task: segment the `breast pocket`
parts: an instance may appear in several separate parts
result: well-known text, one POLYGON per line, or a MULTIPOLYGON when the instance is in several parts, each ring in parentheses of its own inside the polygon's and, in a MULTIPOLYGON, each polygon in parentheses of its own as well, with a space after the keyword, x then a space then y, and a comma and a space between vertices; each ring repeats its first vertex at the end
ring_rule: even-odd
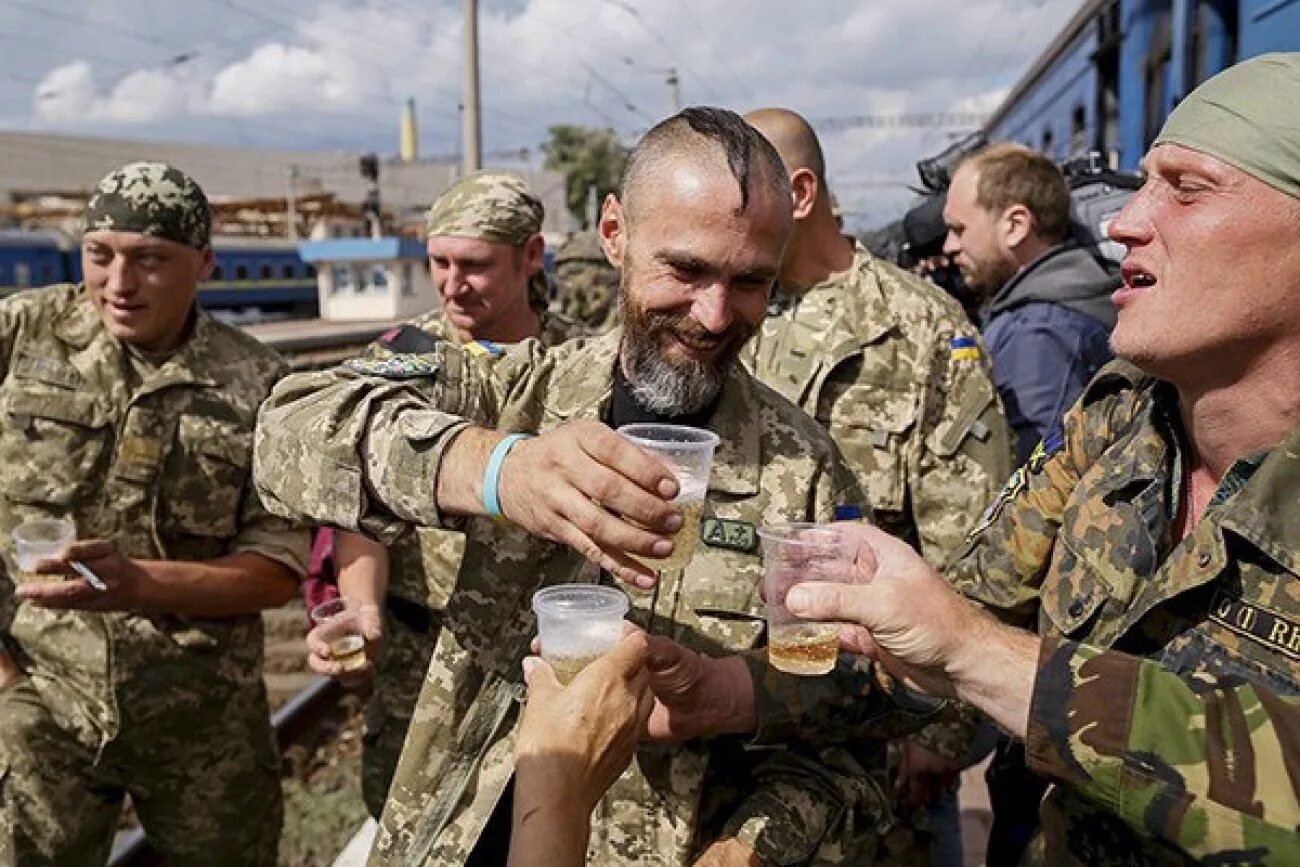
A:
POLYGON ((703 544, 683 577, 681 619, 690 629, 678 638, 698 651, 713 654, 742 652, 762 645, 765 637, 766 613, 761 594, 762 571, 759 555, 715 549, 703 544))
POLYGON ((108 414, 104 406, 93 396, 53 387, 11 381, 3 396, 4 428, 0 435, 0 463, 6 474, 4 496, 14 503, 41 503, 68 507, 90 494, 102 480, 106 467, 111 436, 108 414))
POLYGON ((915 396, 909 391, 900 392, 885 385, 854 384, 835 394, 828 413, 830 431, 867 494, 873 509, 883 512, 901 512, 905 507, 907 480, 907 440, 916 423, 917 410, 915 396))
POLYGON ((237 530, 240 506, 249 475, 252 453, 252 432, 239 424, 200 416, 182 415, 177 426, 177 445, 165 482, 167 492, 165 506, 169 528, 191 535, 224 538, 232 537, 237 530))

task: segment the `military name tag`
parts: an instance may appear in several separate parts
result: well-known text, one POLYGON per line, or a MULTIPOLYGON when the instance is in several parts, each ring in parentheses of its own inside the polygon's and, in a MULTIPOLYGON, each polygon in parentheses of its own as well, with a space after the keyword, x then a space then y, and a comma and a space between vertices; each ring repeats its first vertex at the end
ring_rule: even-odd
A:
POLYGON ((1219 591, 1214 597, 1210 612, 1210 619, 1234 632, 1257 641, 1276 651, 1294 659, 1300 659, 1300 624, 1290 620, 1274 612, 1219 591))
POLYGON ((709 547, 722 548, 745 553, 754 553, 758 547, 758 539, 755 526, 749 522, 709 517, 702 520, 700 534, 701 541, 709 547))

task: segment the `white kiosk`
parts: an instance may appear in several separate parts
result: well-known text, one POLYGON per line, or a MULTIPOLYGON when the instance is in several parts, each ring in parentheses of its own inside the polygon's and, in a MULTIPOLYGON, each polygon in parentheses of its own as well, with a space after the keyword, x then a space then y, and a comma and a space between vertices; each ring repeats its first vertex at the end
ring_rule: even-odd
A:
POLYGON ((301 259, 316 266, 320 317, 324 321, 367 321, 407 319, 439 306, 439 299, 430 277, 424 244, 416 239, 401 237, 343 238, 308 241, 298 246, 301 259))

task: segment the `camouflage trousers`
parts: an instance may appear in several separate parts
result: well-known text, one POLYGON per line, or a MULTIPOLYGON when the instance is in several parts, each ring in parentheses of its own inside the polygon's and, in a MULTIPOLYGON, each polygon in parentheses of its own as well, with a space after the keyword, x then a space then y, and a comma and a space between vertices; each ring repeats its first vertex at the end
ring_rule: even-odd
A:
POLYGON ((428 629, 417 628, 394 616, 391 610, 386 614, 384 650, 376 668, 373 692, 366 709, 361 774, 363 799, 370 814, 378 821, 390 788, 437 637, 437 627, 431 624, 428 629))
POLYGON ((150 842, 173 867, 274 867, 283 815, 278 755, 269 726, 264 694, 223 696, 221 701, 203 701, 128 727, 101 747, 85 726, 55 716, 31 679, 26 678, 0 692, 0 867, 89 867, 106 863, 127 793, 150 842))

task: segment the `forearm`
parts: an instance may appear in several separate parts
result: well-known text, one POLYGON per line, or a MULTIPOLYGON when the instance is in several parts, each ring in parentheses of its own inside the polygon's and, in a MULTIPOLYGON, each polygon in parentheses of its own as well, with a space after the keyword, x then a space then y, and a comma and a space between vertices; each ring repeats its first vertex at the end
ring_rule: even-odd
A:
POLYGON ((341 595, 362 604, 372 604, 382 609, 387 592, 389 573, 389 561, 387 549, 381 544, 361 535, 341 530, 335 535, 334 556, 337 567, 337 584, 341 595))
POLYGON ((583 800, 563 785, 562 775, 548 774, 544 763, 534 768, 527 762, 521 762, 516 774, 511 837, 508 867, 580 867, 584 864, 590 830, 590 810, 585 808, 583 800))
POLYGON ((133 606, 141 610, 161 612, 201 618, 216 618, 240 616, 283 605, 297 593, 297 579, 287 567, 266 557, 252 553, 237 553, 214 560, 201 562, 179 561, 137 560, 132 564, 138 570, 133 593, 133 606))
POLYGON ((1013 737, 1023 739, 1026 734, 1041 640, 1033 633, 1000 623, 983 611, 977 611, 960 650, 949 663, 947 670, 957 697, 985 713, 1013 737))

